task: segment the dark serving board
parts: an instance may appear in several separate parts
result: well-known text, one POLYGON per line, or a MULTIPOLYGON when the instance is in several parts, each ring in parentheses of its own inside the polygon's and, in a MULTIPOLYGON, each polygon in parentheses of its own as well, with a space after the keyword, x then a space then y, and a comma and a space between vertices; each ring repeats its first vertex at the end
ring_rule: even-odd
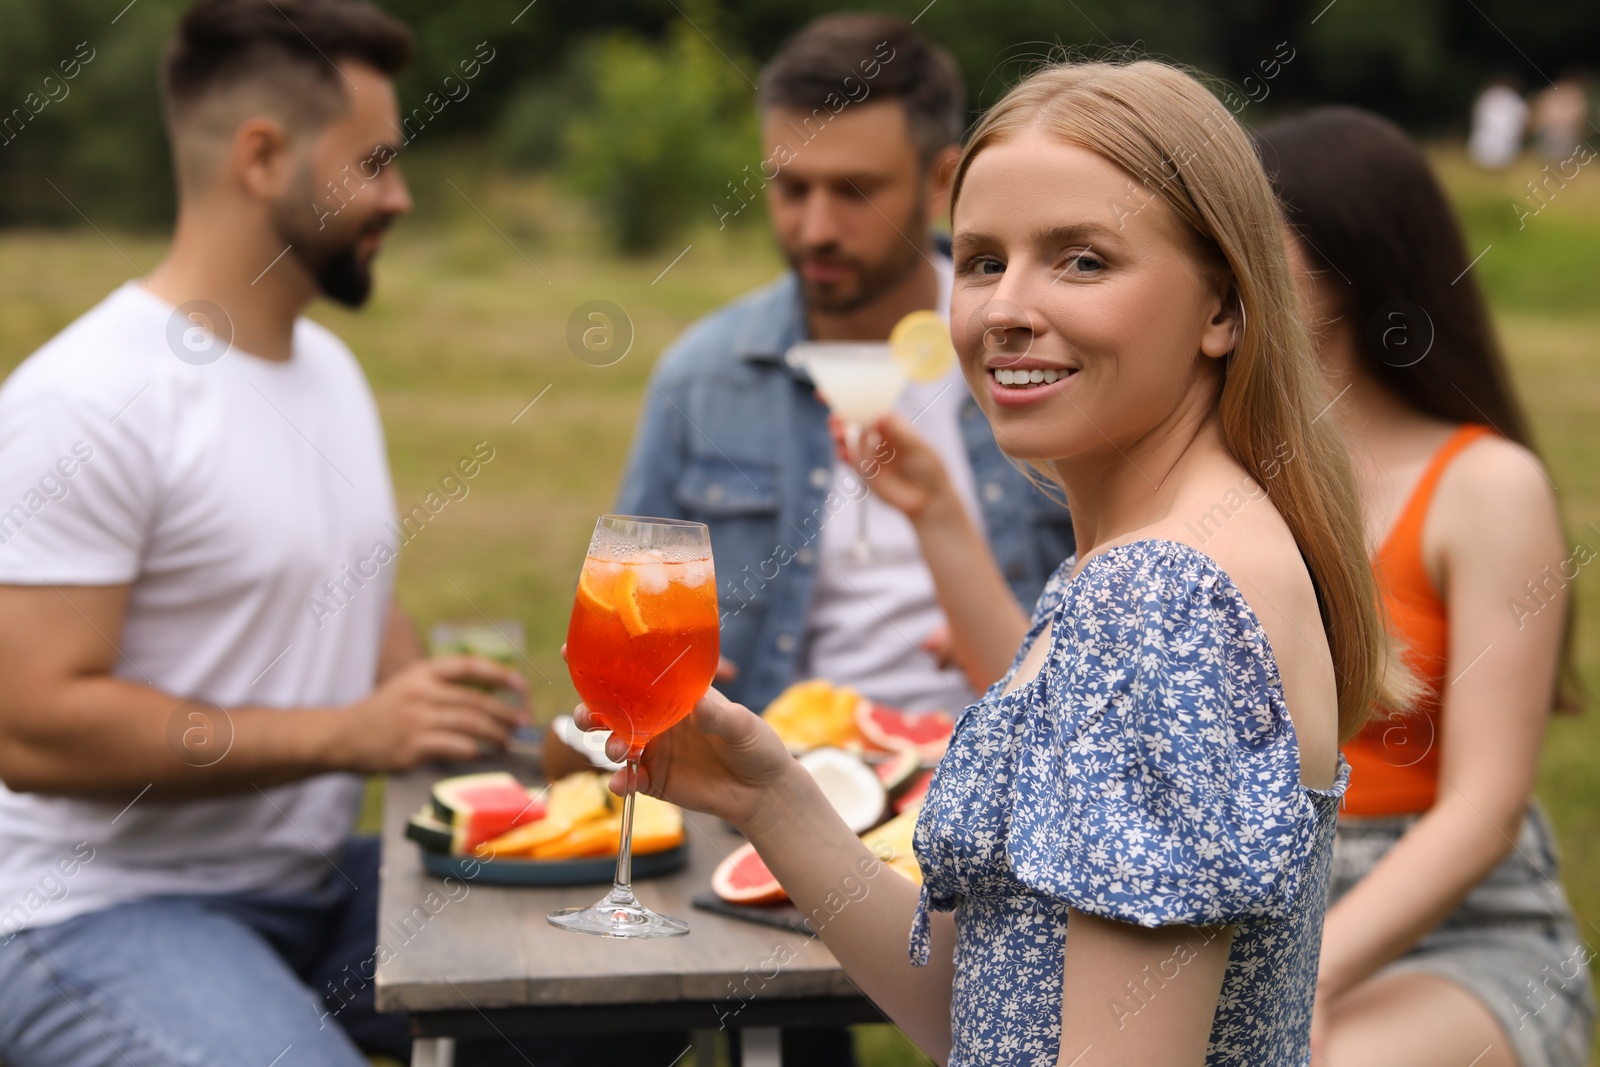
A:
MULTIPOLYGON (((561 886, 611 883, 616 869, 616 856, 563 860, 478 859, 470 856, 453 856, 419 849, 424 869, 437 877, 451 877, 478 884, 514 886, 561 886)), ((684 867, 688 859, 689 848, 687 841, 677 847, 659 852, 634 855, 632 865, 633 879, 649 878, 674 872, 684 867)))
POLYGON ((707 890, 699 893, 692 898, 691 903, 695 908, 755 923, 781 928, 809 936, 814 936, 807 921, 797 907, 789 902, 764 905, 745 905, 726 902, 716 895, 714 891, 707 890))

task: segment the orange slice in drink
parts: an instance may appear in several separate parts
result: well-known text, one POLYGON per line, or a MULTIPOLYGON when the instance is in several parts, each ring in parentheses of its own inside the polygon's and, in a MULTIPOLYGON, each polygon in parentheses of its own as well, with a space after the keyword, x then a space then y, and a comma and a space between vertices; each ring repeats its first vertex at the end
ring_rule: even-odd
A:
POLYGON ((638 598, 638 575, 633 568, 603 561, 596 565, 586 565, 580 575, 578 598, 588 601, 591 607, 600 613, 618 617, 629 635, 636 637, 648 631, 649 626, 644 618, 638 598))
POLYGON ((920 383, 933 382, 947 374, 955 359, 955 354, 948 325, 936 311, 924 309, 911 312, 899 321, 890 333, 889 344, 892 357, 901 365, 911 380, 920 383))
POLYGON ((591 610, 602 615, 614 615, 616 610, 610 596, 612 583, 607 581, 598 571, 598 567, 586 564, 581 571, 577 594, 579 599, 586 602, 591 610))
POLYGON ((643 635, 650 628, 644 617, 638 597, 639 589, 638 574, 634 568, 625 568, 616 581, 617 600, 616 607, 617 613, 629 635, 635 637, 643 635))

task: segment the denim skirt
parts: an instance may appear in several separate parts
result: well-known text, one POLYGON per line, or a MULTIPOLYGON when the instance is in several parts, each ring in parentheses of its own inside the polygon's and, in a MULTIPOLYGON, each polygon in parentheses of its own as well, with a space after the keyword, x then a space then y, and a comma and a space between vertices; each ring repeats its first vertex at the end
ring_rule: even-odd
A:
MULTIPOLYGON (((1595 954, 1584 940, 1560 882, 1560 864, 1554 835, 1538 803, 1529 806, 1512 852, 1466 895, 1457 908, 1408 952, 1379 973, 1424 972, 1450 980, 1477 997, 1500 1023, 1523 1067, 1586 1067, 1597 1015, 1589 964, 1595 954)), ((1330 905, 1364 878, 1420 816, 1368 818, 1340 817, 1335 840, 1330 905)))

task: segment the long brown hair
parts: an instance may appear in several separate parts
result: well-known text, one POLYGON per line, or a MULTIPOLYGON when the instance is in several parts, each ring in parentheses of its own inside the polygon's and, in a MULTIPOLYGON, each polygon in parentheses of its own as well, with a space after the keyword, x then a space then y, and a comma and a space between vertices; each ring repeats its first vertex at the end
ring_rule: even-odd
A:
MULTIPOLYGON (((1300 240, 1311 263, 1342 283, 1342 312, 1361 334, 1357 351, 1365 369, 1414 409, 1447 422, 1487 424, 1502 436, 1537 453, 1468 255, 1458 221, 1425 155, 1401 129, 1380 116, 1352 107, 1330 106, 1268 124, 1254 133, 1255 143, 1286 220, 1300 240)), ((1575 711, 1585 699, 1574 661, 1573 628, 1576 613, 1568 601, 1557 708, 1575 711)))
POLYGON ((957 166, 951 197, 953 209, 972 161, 983 150, 1032 129, 1095 152, 1143 183, 1189 232, 1202 260, 1228 273, 1241 310, 1242 328, 1234 351, 1227 361, 1218 407, 1223 438, 1231 454, 1265 491, 1288 526, 1311 575, 1335 670, 1341 739, 1354 735, 1384 691, 1386 680, 1404 678, 1385 635, 1376 585, 1366 552, 1355 477, 1345 442, 1329 420, 1318 420, 1326 398, 1309 336, 1298 312, 1276 201, 1249 139, 1228 110, 1196 78, 1168 64, 1142 60, 1131 62, 1066 62, 1041 69, 1013 88, 976 126, 957 166), (1295 462, 1265 469, 1285 443, 1294 450, 1295 462))

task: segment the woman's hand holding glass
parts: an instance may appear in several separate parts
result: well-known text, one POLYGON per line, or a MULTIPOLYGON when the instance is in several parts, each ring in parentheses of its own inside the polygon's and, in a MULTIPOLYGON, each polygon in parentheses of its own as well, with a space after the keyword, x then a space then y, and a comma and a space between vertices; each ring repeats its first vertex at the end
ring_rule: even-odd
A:
MULTIPOLYGON (((689 716, 652 740, 639 765, 637 789, 685 808, 720 817, 750 836, 780 820, 793 795, 791 785, 802 784, 796 775, 809 781, 774 730, 754 713, 712 689, 697 703, 689 716)), ((580 703, 574 714, 581 730, 599 727, 587 707, 580 703)), ((626 744, 615 738, 608 742, 607 755, 617 759, 626 754, 626 744)), ((610 784, 617 793, 625 789, 625 776, 619 771, 610 784)))

